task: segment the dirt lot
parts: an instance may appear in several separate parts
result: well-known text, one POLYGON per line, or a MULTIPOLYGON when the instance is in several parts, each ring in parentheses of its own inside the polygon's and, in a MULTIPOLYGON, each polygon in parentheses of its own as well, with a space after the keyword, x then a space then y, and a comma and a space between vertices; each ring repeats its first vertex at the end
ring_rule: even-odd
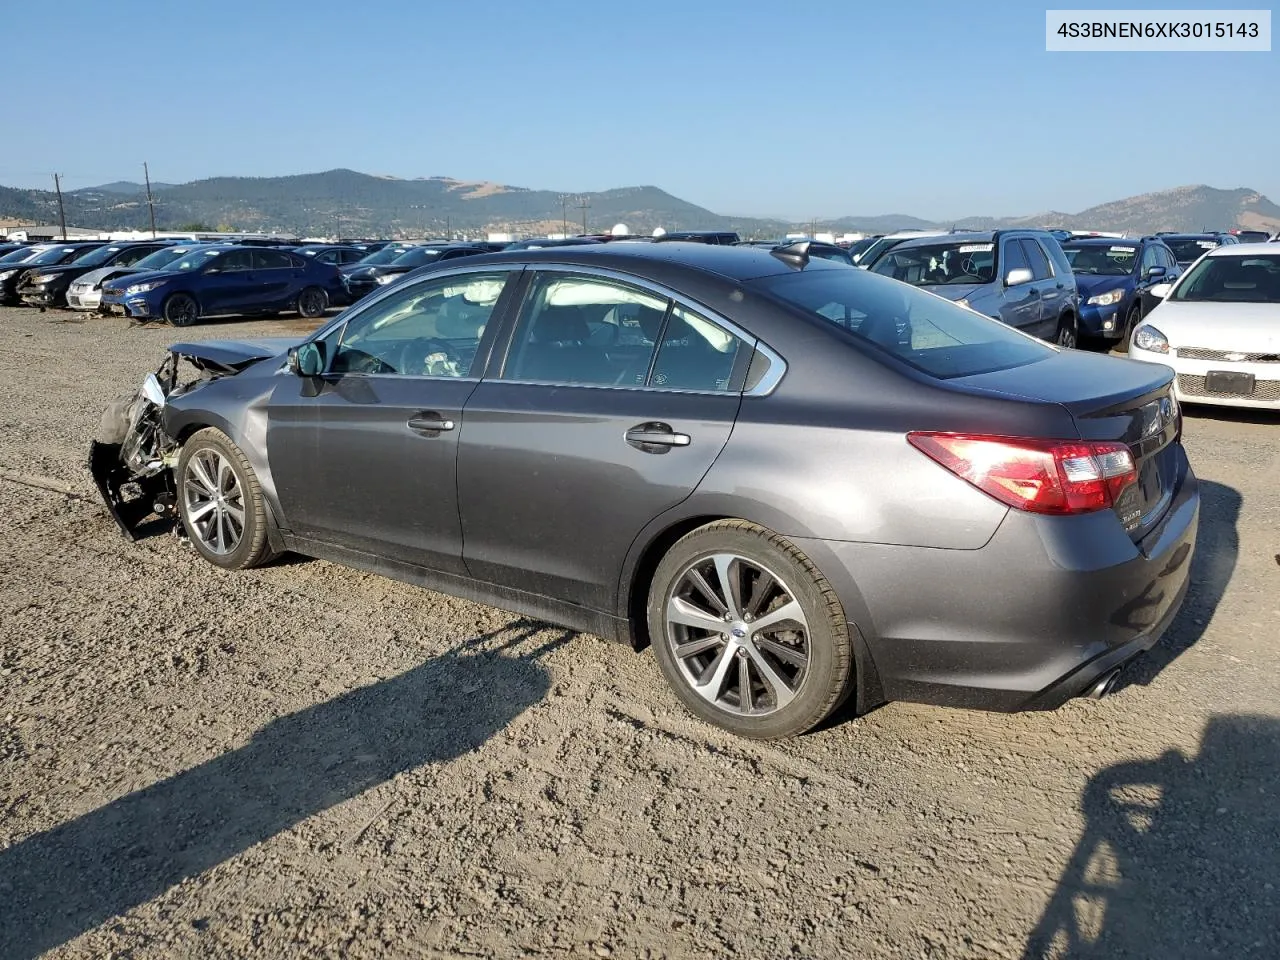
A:
MULTIPOLYGON (((1171 634, 1106 701, 1076 701, 1056 713, 1007 716, 894 704, 788 744, 740 742, 688 718, 664 687, 652 656, 321 562, 293 561, 243 575, 218 572, 168 534, 129 545, 97 504, 82 459, 102 408, 158 363, 174 330, 131 328, 121 319, 65 323, 62 314, 0 309, 0 958, 224 956, 1005 957, 1275 957, 1280 954, 1280 685, 1275 648, 1280 638, 1280 417, 1191 413, 1186 440, 1206 491, 1194 590, 1171 634)), ((196 327, 193 337, 277 334, 296 322, 251 322, 196 327)))

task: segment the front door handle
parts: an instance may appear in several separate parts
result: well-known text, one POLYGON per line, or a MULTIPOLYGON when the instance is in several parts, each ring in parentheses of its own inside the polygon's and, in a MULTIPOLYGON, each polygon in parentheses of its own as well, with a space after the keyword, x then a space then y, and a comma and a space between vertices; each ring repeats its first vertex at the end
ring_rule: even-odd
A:
POLYGON ((692 438, 687 434, 676 432, 669 424, 661 422, 646 422, 638 425, 628 430, 624 436, 627 442, 643 451, 652 453, 667 452, 670 448, 689 446, 692 438))
POLYGON ((416 432, 432 435, 436 435, 441 432, 455 430, 455 422, 451 419, 446 418, 435 412, 425 412, 415 416, 407 421, 407 426, 416 432))

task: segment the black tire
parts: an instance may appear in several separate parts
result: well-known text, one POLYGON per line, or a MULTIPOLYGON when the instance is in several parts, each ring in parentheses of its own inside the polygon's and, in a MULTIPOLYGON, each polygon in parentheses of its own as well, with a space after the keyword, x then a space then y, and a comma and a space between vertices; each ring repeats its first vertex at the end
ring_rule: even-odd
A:
POLYGON ((1054 341, 1058 346, 1068 349, 1078 349, 1079 343, 1078 326, 1074 316, 1070 314, 1061 316, 1054 341))
POLYGON ((723 520, 700 527, 680 539, 660 561, 650 585, 647 614, 649 632, 660 669, 678 698, 695 716, 740 736, 761 739, 780 739, 799 735, 818 725, 843 703, 853 687, 853 645, 840 601, 817 567, 788 540, 758 525, 740 520, 723 520), (702 564, 713 564, 715 555, 731 555, 736 559, 725 569, 746 572, 747 581, 736 576, 739 587, 751 585, 749 597, 741 588, 733 606, 749 610, 757 599, 755 594, 766 573, 775 579, 777 594, 761 608, 756 618, 763 623, 779 608, 795 601, 803 615, 804 631, 769 627, 772 638, 754 633, 751 613, 739 611, 745 632, 729 622, 720 636, 709 630, 689 644, 689 628, 668 622, 667 609, 673 598, 684 602, 679 593, 702 564), (759 670, 766 655, 770 670, 795 670, 793 687, 786 688, 789 701, 783 704, 759 670), (787 650, 807 655, 803 667, 769 653, 782 645, 776 638, 788 633, 803 637, 787 650), (690 675, 700 656, 708 660, 700 675, 715 677, 717 665, 728 659, 718 690, 711 690, 715 683, 696 685, 690 675), (724 649, 677 657, 676 644, 691 646, 713 642, 724 649), (757 707, 754 693, 744 698, 728 688, 742 685, 744 676, 747 690, 757 687, 763 702, 757 707), (761 575, 751 584, 752 572, 761 575))
POLYGON ((298 296, 297 305, 297 311, 303 318, 314 319, 324 316, 329 304, 328 294, 322 289, 314 286, 305 288, 298 296))
POLYGON ((192 295, 184 293, 174 293, 165 300, 162 309, 164 319, 174 327, 188 327, 195 324, 199 319, 200 313, 198 304, 192 295))
POLYGON ((1125 325, 1122 334, 1121 343, 1126 353, 1128 352, 1131 339, 1134 331, 1141 322, 1142 318, 1142 309, 1141 302, 1135 302, 1126 315, 1125 325))
MULTIPOLYGON (((205 428, 192 435, 183 446, 175 473, 179 514, 190 542, 207 561, 224 569, 239 570, 262 565, 276 558, 268 537, 269 517, 257 477, 244 454, 223 432, 215 428, 205 428), (193 519, 193 513, 211 501, 202 495, 209 490, 193 475, 193 460, 204 466, 211 462, 225 464, 234 478, 238 491, 237 500, 243 521, 234 544, 230 542, 234 526, 225 526, 219 535, 227 549, 220 551, 204 520, 193 519)), ((206 474, 222 492, 230 487, 206 468, 206 474)), ((215 507, 215 514, 222 514, 222 510, 215 507)), ((213 523, 223 523, 222 516, 213 523)))

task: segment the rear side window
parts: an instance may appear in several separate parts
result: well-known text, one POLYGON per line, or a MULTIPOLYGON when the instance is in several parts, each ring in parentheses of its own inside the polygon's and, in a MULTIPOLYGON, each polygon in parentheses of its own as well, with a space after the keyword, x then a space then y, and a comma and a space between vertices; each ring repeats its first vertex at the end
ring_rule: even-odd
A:
POLYGON ((1037 241, 1033 238, 1020 241, 1034 280, 1042 280, 1049 279, 1052 275, 1048 260, 1043 250, 1037 241))
POLYGON ((1025 365, 1053 356, 1053 349, 1004 325, 931 294, 866 271, 830 268, 762 278, 751 284, 792 308, 845 330, 861 342, 870 345, 938 379, 948 379, 1025 365))

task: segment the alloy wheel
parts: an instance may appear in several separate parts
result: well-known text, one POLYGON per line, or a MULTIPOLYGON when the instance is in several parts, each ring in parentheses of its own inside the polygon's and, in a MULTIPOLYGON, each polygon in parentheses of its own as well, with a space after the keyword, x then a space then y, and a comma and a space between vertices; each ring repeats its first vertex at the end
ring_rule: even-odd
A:
POLYGON ((1056 339, 1057 345, 1067 349, 1075 349, 1077 343, 1075 331, 1073 325, 1062 324, 1059 329, 1056 339))
POLYGON ((796 698, 807 676, 810 653, 810 632, 803 609, 792 590, 780 577, 752 559, 733 553, 718 553, 693 561, 675 578, 664 605, 665 637, 680 671, 692 690, 716 708, 741 716, 761 717, 783 709, 796 698))
POLYGON ((239 544, 245 529, 245 509, 243 491, 229 460, 216 450, 205 449, 198 452, 188 460, 184 476, 183 490, 185 514, 192 531, 209 551, 218 555, 231 554, 239 544))

